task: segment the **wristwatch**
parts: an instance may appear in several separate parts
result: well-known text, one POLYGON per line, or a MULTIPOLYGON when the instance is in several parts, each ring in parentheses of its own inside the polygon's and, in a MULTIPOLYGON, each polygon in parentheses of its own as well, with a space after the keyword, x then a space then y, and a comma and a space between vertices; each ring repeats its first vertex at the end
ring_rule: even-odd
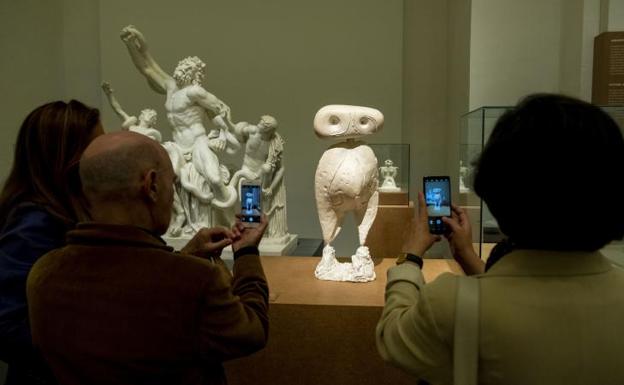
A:
POLYGON ((402 253, 397 259, 396 264, 399 265, 405 262, 405 261, 409 261, 415 263, 422 269, 423 265, 423 259, 419 256, 414 254, 408 253, 402 253))

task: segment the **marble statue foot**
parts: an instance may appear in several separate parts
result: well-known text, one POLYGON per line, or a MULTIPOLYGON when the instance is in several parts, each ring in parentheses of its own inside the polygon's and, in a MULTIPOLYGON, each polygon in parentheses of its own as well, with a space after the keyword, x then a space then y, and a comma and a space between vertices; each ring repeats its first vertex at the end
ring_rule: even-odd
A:
POLYGON ((370 256, 368 248, 364 246, 358 248, 355 255, 352 255, 352 263, 339 263, 335 256, 335 250, 331 245, 326 245, 323 250, 323 255, 315 270, 315 275, 317 279, 335 281, 368 282, 375 279, 374 265, 370 256))

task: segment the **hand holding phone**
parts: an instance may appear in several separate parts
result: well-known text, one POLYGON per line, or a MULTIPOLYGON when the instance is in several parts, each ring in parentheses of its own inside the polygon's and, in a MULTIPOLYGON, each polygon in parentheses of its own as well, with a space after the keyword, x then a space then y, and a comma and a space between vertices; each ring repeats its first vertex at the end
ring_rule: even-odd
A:
POLYGON ((451 199, 450 176, 428 176, 423 178, 424 191, 426 204, 428 215, 428 219, 429 231, 433 234, 443 234, 447 232, 447 229, 442 218, 451 216, 451 199))
POLYGON ((260 184, 256 182, 244 182, 241 186, 240 196, 241 204, 241 217, 240 219, 244 226, 249 227, 256 227, 260 224, 262 212, 261 209, 261 196, 262 190, 260 184))

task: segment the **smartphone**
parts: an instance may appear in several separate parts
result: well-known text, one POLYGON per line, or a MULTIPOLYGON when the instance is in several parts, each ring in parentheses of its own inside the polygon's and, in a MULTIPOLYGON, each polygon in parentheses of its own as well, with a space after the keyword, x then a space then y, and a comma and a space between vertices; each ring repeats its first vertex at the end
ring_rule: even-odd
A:
POLYGON ((255 227, 259 225, 261 218, 261 185, 257 182, 243 182, 241 185, 240 197, 241 203, 241 212, 242 216, 241 220, 245 226, 251 227, 255 227))
POLYGON ((442 220, 442 217, 451 217, 451 199, 450 176, 428 176, 423 178, 425 200, 428 214, 428 222, 430 233, 435 234, 443 234, 447 232, 446 226, 442 220))

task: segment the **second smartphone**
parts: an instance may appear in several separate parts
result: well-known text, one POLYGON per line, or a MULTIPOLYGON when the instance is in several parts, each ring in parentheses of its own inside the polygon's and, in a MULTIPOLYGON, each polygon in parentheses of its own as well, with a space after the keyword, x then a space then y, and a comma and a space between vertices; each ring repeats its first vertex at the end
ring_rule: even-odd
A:
POLYGON ((428 215, 428 222, 430 234, 443 234, 447 232, 446 226, 442 220, 444 216, 451 217, 451 189, 449 176, 428 176, 423 178, 423 188, 428 215))

